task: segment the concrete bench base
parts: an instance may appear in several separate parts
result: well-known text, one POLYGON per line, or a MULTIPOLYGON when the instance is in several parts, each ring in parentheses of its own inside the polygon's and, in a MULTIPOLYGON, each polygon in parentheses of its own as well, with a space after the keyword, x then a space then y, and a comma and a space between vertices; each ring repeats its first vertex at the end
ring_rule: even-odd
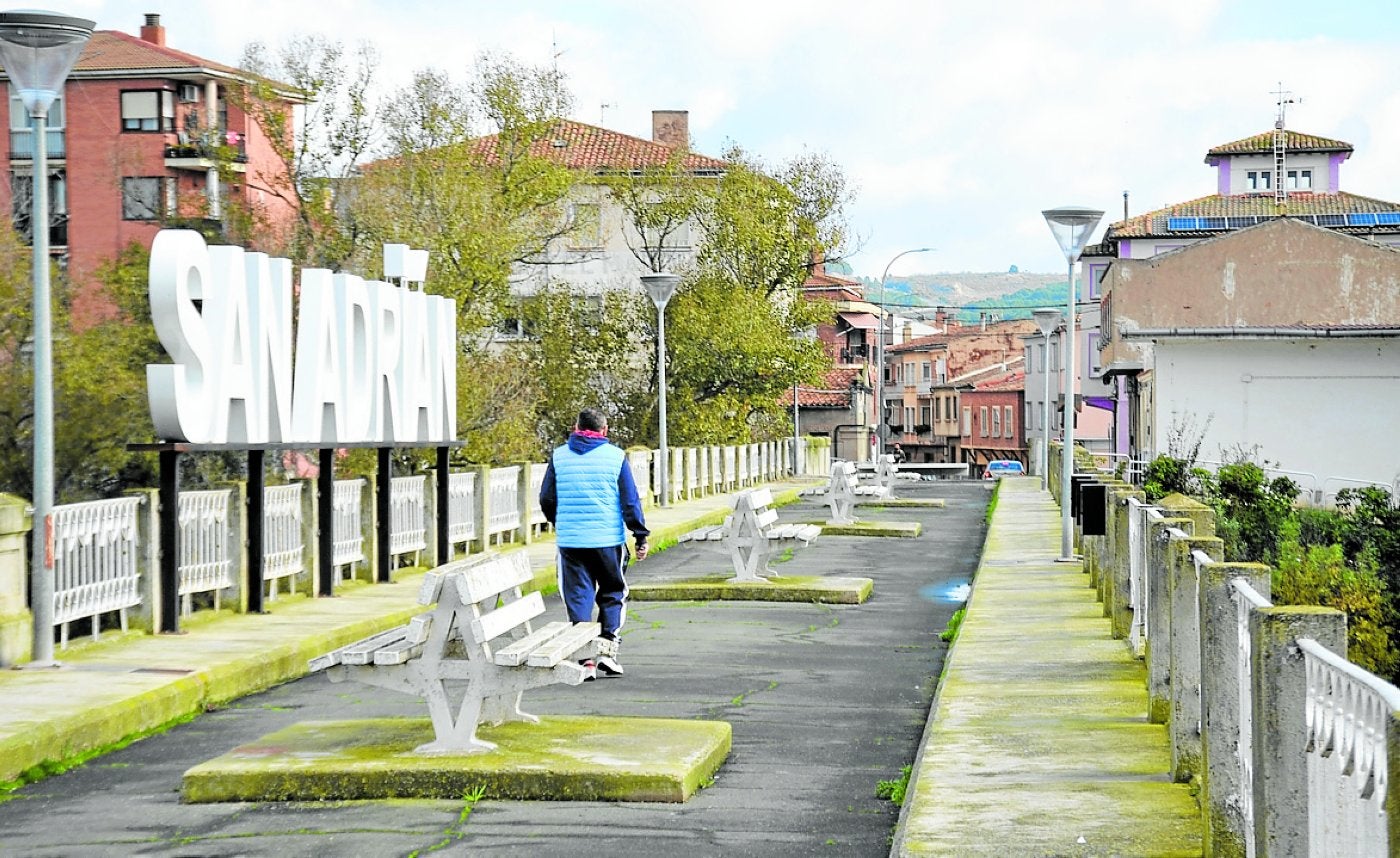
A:
POLYGON ((823 534, 831 536, 853 536, 911 538, 918 537, 922 531, 922 525, 918 522, 880 522, 863 520, 847 524, 822 523, 823 534))
POLYGON ((778 576, 757 581, 741 581, 734 577, 722 575, 698 578, 674 579, 658 579, 630 584, 629 601, 737 601, 814 602, 830 604, 860 604, 868 599, 873 589, 873 579, 856 577, 778 576))
POLYGON ((709 781, 729 754, 732 730, 727 722, 647 718, 559 717, 544 717, 538 724, 515 722, 480 729, 498 748, 486 753, 421 755, 412 751, 435 736, 429 719, 393 718, 298 723, 186 771, 181 798, 190 803, 427 798, 456 800, 480 787, 488 799, 683 802, 709 781))

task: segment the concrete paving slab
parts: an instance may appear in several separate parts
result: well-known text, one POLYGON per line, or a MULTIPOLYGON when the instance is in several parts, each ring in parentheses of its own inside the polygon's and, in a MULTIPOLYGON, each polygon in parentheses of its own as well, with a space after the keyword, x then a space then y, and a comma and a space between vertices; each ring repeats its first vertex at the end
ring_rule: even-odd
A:
POLYGON ((899 856, 988 855, 1006 856, 1201 855, 1203 826, 1200 810, 1187 785, 1171 783, 1169 745, 1164 726, 1147 723, 1145 668, 1111 632, 1080 565, 1054 563, 1060 541, 1057 509, 1033 478, 1005 478, 959 635, 950 654, 918 762, 914 768, 892 854, 899 856))
POLYGON ((829 521, 818 521, 810 522, 821 526, 823 535, 829 536, 890 537, 897 538, 917 538, 922 532, 922 523, 915 521, 873 521, 861 520, 850 524, 836 524, 829 521))
POLYGON ((479 729, 479 738, 498 744, 496 750, 472 754, 421 754, 413 749, 434 739, 431 723, 427 718, 384 718, 326 722, 298 722, 187 770, 183 776, 182 799, 187 802, 347 800, 402 798, 458 799, 471 793, 490 799, 684 802, 709 782, 731 749, 731 727, 726 722, 629 717, 617 718, 550 716, 536 723, 516 722, 479 729))

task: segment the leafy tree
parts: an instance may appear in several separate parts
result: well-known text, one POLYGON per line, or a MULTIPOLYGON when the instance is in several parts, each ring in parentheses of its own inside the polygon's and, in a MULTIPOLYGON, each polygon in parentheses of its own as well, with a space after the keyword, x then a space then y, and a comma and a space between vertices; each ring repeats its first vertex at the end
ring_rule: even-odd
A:
POLYGON ((1268 480, 1262 468, 1253 462, 1239 461, 1220 466, 1214 483, 1216 491, 1215 504, 1221 523, 1219 535, 1225 540, 1226 559, 1272 563, 1276 559, 1278 543, 1283 526, 1291 517, 1294 503, 1301 489, 1296 483, 1285 477, 1268 480))
POLYGON ((295 211, 295 221, 287 227, 262 222, 250 235, 253 245, 309 266, 341 269, 351 257, 358 241, 353 218, 346 218, 336 197, 362 159, 374 149, 377 133, 371 90, 378 61, 374 48, 364 43, 349 55, 342 44, 317 36, 295 37, 274 51, 258 41, 246 46, 240 67, 249 73, 249 80, 229 85, 229 101, 255 121, 266 135, 276 157, 276 165, 250 177, 295 211), (305 100, 305 105, 294 112, 287 97, 305 100))

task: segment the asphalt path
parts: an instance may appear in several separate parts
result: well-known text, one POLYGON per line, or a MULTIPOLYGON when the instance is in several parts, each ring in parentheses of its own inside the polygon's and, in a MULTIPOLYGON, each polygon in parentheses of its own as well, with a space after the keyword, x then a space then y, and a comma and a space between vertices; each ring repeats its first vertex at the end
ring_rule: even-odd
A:
MULTIPOLYGON (((901 496, 946 498, 947 508, 858 508, 861 519, 922 522, 924 533, 915 539, 824 536, 775 566, 781 574, 863 576, 875 580, 873 596, 861 606, 833 606, 805 603, 631 603, 623 638, 624 677, 569 687, 555 686, 526 693, 523 709, 538 714, 581 714, 725 720, 733 727, 733 749, 712 784, 684 804, 425 800, 187 805, 178 801, 182 773, 190 767, 298 721, 427 714, 417 699, 316 675, 253 696, 18 791, 0 807, 0 854, 20 856, 453 856, 515 854, 535 856, 871 856, 888 854, 899 807, 875 795, 878 782, 895 779, 916 756, 947 647, 938 636, 962 601, 981 550, 988 490, 981 482, 912 483, 901 496)), ((632 567, 633 578, 713 573, 728 567, 719 543, 679 545, 632 567)), ((781 509, 781 521, 822 521, 826 507, 806 500, 781 509)), ((563 615, 555 598, 550 613, 563 615)))

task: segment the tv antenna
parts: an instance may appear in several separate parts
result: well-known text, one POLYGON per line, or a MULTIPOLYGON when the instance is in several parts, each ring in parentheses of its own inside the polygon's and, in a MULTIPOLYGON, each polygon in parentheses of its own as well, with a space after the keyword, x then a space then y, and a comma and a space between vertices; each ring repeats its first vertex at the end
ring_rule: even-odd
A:
POLYGON ((1275 92, 1277 108, 1273 139, 1274 173, 1274 192, 1276 204, 1283 205, 1287 200, 1286 173, 1286 105, 1303 102, 1301 97, 1294 97, 1292 93, 1283 89, 1283 85, 1280 81, 1275 92))
POLYGON ((617 103, 602 102, 600 105, 600 115, 599 126, 605 126, 605 111, 608 109, 613 109, 617 107, 617 103))

